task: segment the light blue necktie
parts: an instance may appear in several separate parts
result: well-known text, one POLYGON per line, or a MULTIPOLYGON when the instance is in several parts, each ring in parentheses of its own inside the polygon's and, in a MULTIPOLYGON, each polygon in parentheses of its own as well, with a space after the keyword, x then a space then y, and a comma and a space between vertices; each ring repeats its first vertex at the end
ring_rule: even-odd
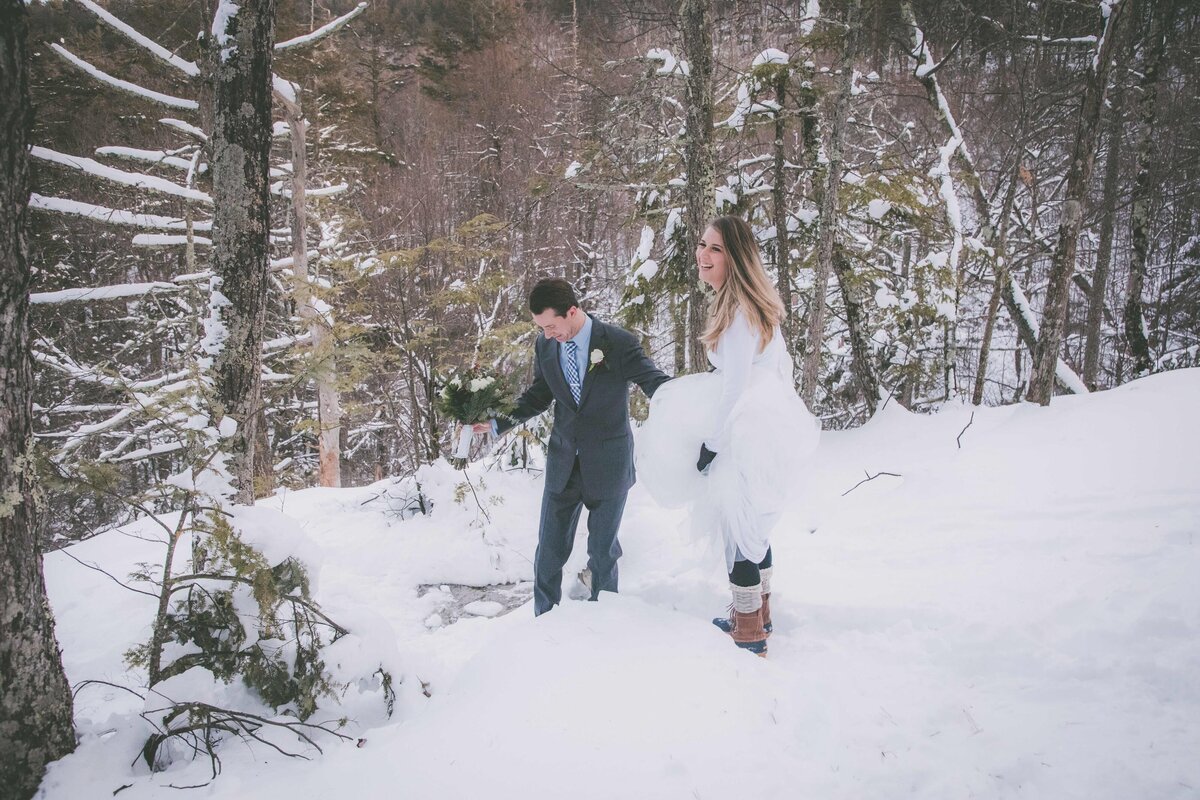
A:
POLYGON ((566 351, 566 364, 565 371, 570 390, 577 405, 579 404, 581 393, 581 383, 577 355, 578 346, 575 342, 570 340, 565 343, 566 351))

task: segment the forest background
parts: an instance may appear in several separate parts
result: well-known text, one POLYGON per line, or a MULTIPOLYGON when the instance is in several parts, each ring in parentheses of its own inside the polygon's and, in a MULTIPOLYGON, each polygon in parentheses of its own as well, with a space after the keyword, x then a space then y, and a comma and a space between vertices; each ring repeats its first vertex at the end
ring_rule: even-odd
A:
MULTIPOLYGON (((524 384, 535 334, 523 302, 538 278, 563 275, 577 285, 589 310, 634 329, 668 373, 707 368, 694 340, 707 302, 691 264, 695 229, 712 213, 736 213, 752 220, 790 316, 785 330, 801 393, 827 429, 855 426, 892 399, 916 411, 955 401, 992 404, 1049 399, 1037 347, 1051 342, 1049 392, 1108 388, 1152 371, 1196 364, 1200 330, 1198 8, 1170 0, 1120 5, 1120 24, 1107 5, 1073 2, 610 3, 385 1, 277 4, 276 42, 302 36, 346 15, 345 27, 305 48, 277 49, 274 70, 292 83, 307 129, 303 245, 295 245, 295 152, 283 102, 275 102, 271 251, 255 493, 279 485, 351 485, 413 472, 447 450, 452 426, 436 411, 441 379, 474 363, 524 384)), ((97 70, 171 97, 183 93, 188 80, 104 21, 88 3, 53 2, 28 6, 34 153, 32 234, 35 431, 55 467, 47 541, 80 538, 143 513, 127 501, 188 463, 171 399, 205 345, 207 235, 186 192, 157 192, 153 180, 111 180, 115 170, 204 187, 205 111, 179 110, 95 76, 97 70)), ((211 28, 211 3, 110 2, 103 7, 173 53, 199 60, 197 33, 211 28)), ((509 443, 514 464, 544 429, 509 443)))

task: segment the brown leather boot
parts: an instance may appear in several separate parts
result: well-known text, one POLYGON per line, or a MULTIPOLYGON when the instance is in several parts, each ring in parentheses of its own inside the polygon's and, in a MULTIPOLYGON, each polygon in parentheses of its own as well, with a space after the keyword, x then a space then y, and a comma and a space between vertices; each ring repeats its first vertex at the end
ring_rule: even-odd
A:
POLYGON ((762 596, 762 607, 761 607, 764 631, 769 638, 773 630, 773 626, 771 621, 770 602, 770 593, 764 593, 762 596))
POLYGON ((764 629, 762 609, 761 608, 753 612, 741 612, 734 610, 733 615, 734 625, 731 634, 736 645, 765 658, 767 654, 767 635, 764 629))

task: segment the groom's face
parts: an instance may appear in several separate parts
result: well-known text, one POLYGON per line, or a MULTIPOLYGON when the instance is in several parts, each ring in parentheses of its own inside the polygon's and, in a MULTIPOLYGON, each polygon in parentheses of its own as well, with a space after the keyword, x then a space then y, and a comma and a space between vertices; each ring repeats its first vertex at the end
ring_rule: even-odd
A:
POLYGON ((578 333, 583 323, 583 312, 577 307, 573 306, 567 310, 566 316, 559 315, 555 309, 549 308, 538 314, 533 315, 534 321, 541 329, 547 339, 554 339, 560 342, 568 341, 578 333))

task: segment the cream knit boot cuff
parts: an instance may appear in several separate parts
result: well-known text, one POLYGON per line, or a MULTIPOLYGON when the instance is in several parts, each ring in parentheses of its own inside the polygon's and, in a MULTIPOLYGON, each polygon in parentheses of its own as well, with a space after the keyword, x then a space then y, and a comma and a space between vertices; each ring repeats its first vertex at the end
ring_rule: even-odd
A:
POLYGON ((734 603, 734 610, 739 613, 754 613, 762 607, 762 595, 763 587, 761 583, 750 587, 743 587, 735 585, 731 585, 734 603))
POLYGON ((762 592, 764 594, 770 594, 771 590, 771 578, 773 570, 773 567, 760 569, 762 592))

